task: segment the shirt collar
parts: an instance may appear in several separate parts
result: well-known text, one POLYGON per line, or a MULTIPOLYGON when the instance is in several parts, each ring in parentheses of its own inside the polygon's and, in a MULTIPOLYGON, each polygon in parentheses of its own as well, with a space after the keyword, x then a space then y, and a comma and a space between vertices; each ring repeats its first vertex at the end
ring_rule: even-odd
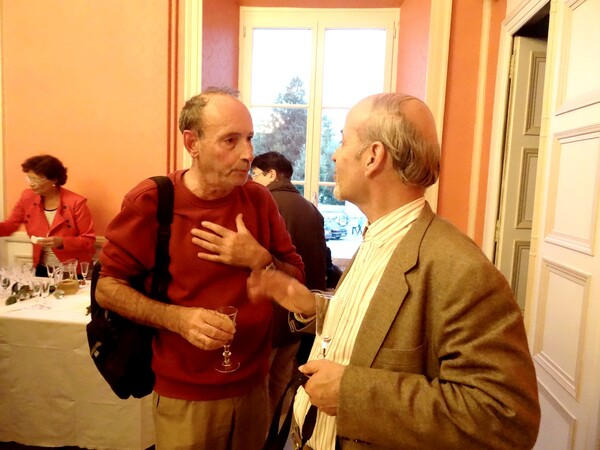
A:
POLYGON ((425 204, 425 198, 421 197, 387 214, 366 226, 364 231, 363 238, 364 242, 373 241, 380 245, 390 240, 404 228, 408 226, 418 218, 425 204))

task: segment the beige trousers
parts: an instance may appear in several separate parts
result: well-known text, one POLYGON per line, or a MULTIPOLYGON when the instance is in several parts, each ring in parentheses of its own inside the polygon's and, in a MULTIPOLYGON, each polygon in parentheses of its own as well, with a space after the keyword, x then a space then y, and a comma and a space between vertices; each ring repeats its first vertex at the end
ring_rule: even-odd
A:
POLYGON ((211 401, 191 401, 169 398, 153 393, 153 411, 156 433, 156 450, 260 450, 264 444, 268 429, 269 421, 267 414, 268 406, 266 380, 246 394, 238 397, 211 401))

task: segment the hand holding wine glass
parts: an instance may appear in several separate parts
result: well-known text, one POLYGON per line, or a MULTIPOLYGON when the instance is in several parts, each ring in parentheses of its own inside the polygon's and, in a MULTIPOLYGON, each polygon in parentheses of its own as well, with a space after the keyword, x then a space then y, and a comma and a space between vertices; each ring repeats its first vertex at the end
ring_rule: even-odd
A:
MULTIPOLYGON (((232 372, 236 370, 240 367, 240 362, 234 359, 231 359, 231 354, 230 347, 231 341, 228 341, 223 347, 223 361, 216 364, 215 369, 219 372, 223 373, 227 373, 232 372)), ((231 321, 235 324, 236 318, 238 311, 236 307, 230 306, 223 306, 216 309, 217 313, 223 314, 229 317, 231 321)))

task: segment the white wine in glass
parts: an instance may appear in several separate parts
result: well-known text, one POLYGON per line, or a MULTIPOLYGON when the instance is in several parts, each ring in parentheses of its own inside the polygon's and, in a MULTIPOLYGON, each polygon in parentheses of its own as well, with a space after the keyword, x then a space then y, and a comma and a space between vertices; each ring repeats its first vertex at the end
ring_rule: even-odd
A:
MULTIPOLYGON (((230 347, 231 341, 228 341, 223 348, 223 361, 216 364, 215 369, 219 372, 223 373, 227 373, 232 372, 236 370, 240 367, 240 362, 236 360, 231 358, 231 354, 230 347)), ((216 309, 216 311, 229 317, 235 326, 236 318, 238 311, 236 307, 230 306, 223 306, 216 309)))
POLYGON ((317 290, 311 290, 315 297, 316 317, 316 336, 320 338, 321 344, 321 349, 317 358, 322 359, 326 357, 327 350, 331 341, 331 336, 328 329, 324 333, 324 323, 330 303, 334 293, 317 290))

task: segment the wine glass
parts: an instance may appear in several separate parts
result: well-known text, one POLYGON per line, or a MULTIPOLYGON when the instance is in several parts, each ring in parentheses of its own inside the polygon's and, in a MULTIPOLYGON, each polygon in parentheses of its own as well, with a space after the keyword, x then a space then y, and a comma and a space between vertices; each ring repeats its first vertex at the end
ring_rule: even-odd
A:
POLYGON ((9 278, 9 274, 7 270, 0 268, 0 285, 2 288, 2 298, 6 297, 10 290, 12 283, 11 279, 9 278))
POLYGON ((321 349, 317 358, 322 359, 326 357, 326 353, 331 340, 330 330, 324 328, 325 320, 331 299, 333 298, 333 293, 317 290, 310 290, 314 294, 316 311, 316 336, 320 338, 321 342, 321 349))
POLYGON ((77 267, 78 263, 77 259, 71 259, 64 262, 66 272, 68 272, 68 279, 76 280, 77 278, 77 267))
POLYGON ((42 299, 42 285, 40 279, 36 279, 31 281, 31 295, 35 302, 32 307, 34 309, 48 309, 42 299))
POLYGON ((86 281, 89 268, 89 262, 85 261, 79 263, 82 276, 83 279, 81 284, 85 286, 86 285, 86 281))
POLYGON ((54 274, 56 266, 52 263, 47 263, 46 266, 48 277, 53 286, 54 283, 54 274))
POLYGON ((63 273, 65 269, 63 265, 59 263, 59 265, 54 266, 53 281, 53 285, 56 286, 62 281, 63 277, 63 273))
MULTIPOLYGON (((236 370, 240 367, 240 362, 236 360, 230 358, 231 355, 230 348, 231 341, 228 341, 223 348, 223 361, 216 364, 215 369, 219 372, 223 373, 227 373, 232 372, 236 370)), ((236 318, 238 311, 236 307, 230 306, 223 306, 216 309, 216 311, 229 317, 231 321, 235 324, 236 318)))

